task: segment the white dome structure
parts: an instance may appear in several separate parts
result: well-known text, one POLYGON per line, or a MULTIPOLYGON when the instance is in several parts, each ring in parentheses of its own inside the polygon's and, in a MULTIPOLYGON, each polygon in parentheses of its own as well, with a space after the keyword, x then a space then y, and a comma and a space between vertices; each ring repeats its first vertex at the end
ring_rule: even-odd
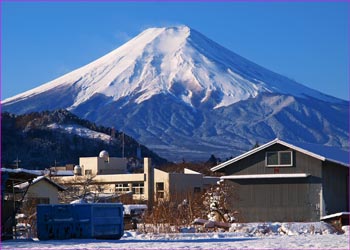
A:
POLYGON ((74 168, 74 175, 82 175, 82 168, 78 165, 77 164, 74 168))
POLYGON ((99 154, 99 158, 103 158, 106 162, 107 160, 108 162, 109 154, 106 150, 102 150, 99 154))

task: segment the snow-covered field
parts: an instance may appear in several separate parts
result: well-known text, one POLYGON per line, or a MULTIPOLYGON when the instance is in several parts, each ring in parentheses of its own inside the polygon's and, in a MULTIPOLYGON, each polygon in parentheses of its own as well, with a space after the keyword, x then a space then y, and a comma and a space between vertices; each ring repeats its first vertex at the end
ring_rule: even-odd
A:
POLYGON ((244 249, 338 249, 350 249, 349 228, 344 228, 345 234, 339 234, 323 223, 318 223, 314 224, 308 223, 299 224, 287 223, 281 224, 237 224, 232 226, 230 230, 235 232, 190 233, 153 233, 143 234, 130 231, 126 231, 123 237, 119 240, 74 239, 66 240, 59 240, 39 241, 38 239, 28 240, 11 240, 2 242, 1 249, 104 249, 244 249))
POLYGON ((33 240, 12 240, 2 242, 1 249, 18 249, 22 248, 41 249, 221 249, 234 248, 238 249, 247 248, 264 249, 262 248, 285 249, 349 249, 349 236, 344 234, 340 235, 335 234, 323 235, 298 235, 290 236, 286 235, 280 236, 264 236, 260 237, 252 236, 243 236, 236 233, 183 234, 158 234, 146 235, 148 234, 133 235, 127 232, 120 240, 102 240, 86 239, 56 240, 43 241, 33 240))

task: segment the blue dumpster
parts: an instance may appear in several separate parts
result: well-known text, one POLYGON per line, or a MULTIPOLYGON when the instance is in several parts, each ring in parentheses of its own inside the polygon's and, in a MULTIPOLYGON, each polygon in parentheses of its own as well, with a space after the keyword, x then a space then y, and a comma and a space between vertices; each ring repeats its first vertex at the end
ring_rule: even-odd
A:
POLYGON ((37 206, 37 235, 40 240, 57 239, 82 238, 113 239, 120 239, 124 233, 123 214, 123 205, 120 203, 89 203, 85 204, 45 205, 42 204, 37 206))

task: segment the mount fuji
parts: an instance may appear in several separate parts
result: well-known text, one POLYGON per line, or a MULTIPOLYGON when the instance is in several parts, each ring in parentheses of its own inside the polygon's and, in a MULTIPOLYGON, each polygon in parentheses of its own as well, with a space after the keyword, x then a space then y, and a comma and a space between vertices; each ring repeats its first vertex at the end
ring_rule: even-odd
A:
POLYGON ((277 137, 291 141, 320 144, 348 149, 349 102, 324 94, 264 68, 234 53, 187 26, 155 28, 148 29, 118 48, 106 55, 80 68, 38 87, 2 101, 2 110, 18 114, 47 110, 66 109, 81 117, 106 126, 112 126, 128 134, 160 155, 170 160, 186 159, 191 160, 208 159, 211 154, 221 157, 233 156, 249 149, 257 142, 262 143, 277 137))

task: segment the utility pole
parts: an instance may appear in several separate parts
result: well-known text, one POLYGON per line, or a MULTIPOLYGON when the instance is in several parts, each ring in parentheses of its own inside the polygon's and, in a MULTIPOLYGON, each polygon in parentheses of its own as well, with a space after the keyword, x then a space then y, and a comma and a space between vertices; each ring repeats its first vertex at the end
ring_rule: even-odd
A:
POLYGON ((16 163, 16 167, 18 170, 19 166, 19 163, 22 161, 18 159, 18 155, 17 154, 17 159, 13 162, 16 163))
POLYGON ((122 158, 126 157, 125 156, 125 145, 124 136, 124 132, 122 132, 122 158))
POLYGON ((109 143, 110 144, 112 144, 112 141, 115 140, 115 131, 114 127, 112 127, 111 132, 109 143))

